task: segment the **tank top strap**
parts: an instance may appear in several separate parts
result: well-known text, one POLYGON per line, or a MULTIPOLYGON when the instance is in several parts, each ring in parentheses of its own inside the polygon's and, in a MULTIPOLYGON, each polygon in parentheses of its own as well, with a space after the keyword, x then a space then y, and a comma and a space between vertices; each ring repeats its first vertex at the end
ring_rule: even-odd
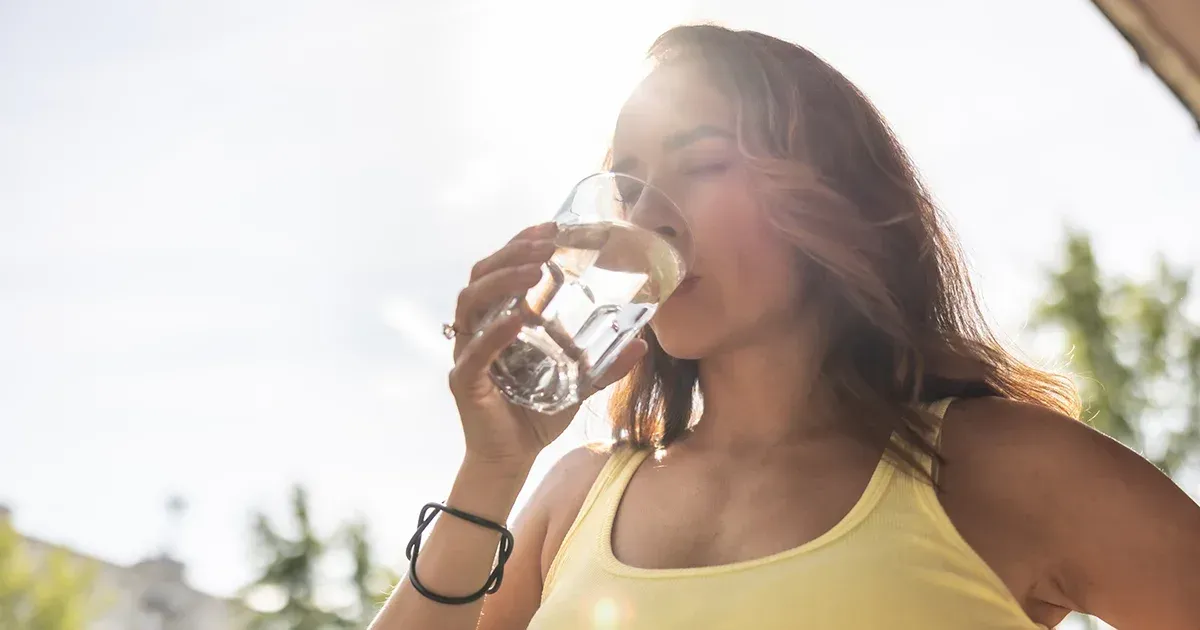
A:
POLYGON ((940 446, 940 439, 946 413, 950 405, 954 402, 955 398, 951 397, 947 397, 926 405, 926 410, 935 416, 937 420, 933 427, 931 438, 931 443, 936 447, 940 446))
MULTIPOLYGON (((930 403, 925 406, 926 411, 934 416, 934 420, 929 437, 931 445, 940 453, 941 447, 941 442, 945 421, 945 416, 950 406, 956 398, 948 397, 930 403)), ((936 480, 940 478, 940 468, 936 459, 922 454, 922 458, 927 466, 933 479, 936 480)))
POLYGON ((543 602, 551 591, 557 576, 567 562, 586 562, 588 553, 593 549, 595 540, 605 528, 608 515, 615 510, 632 475, 649 451, 620 444, 613 446, 610 455, 592 485, 572 523, 562 541, 548 570, 542 591, 543 602))
MULTIPOLYGON (((894 512, 920 516, 922 520, 932 524, 938 531, 944 531, 950 523, 941 506, 937 486, 941 473, 937 458, 894 436, 894 444, 911 455, 922 470, 912 470, 910 466, 903 465, 904 473, 897 476, 888 498, 888 509, 894 512)), ((941 452, 941 439, 946 413, 955 398, 944 398, 933 402, 919 405, 917 409, 928 415, 929 424, 925 437, 937 452, 941 452)))
MULTIPOLYGON (((923 435, 936 450, 940 450, 941 436, 946 413, 954 398, 943 398, 933 402, 916 405, 916 409, 930 416, 928 428, 924 431, 923 435)), ((920 468, 925 470, 936 476, 937 472, 936 459, 904 440, 897 433, 892 434, 892 445, 905 452, 913 458, 920 468)), ((900 468, 908 469, 908 466, 892 461, 900 468)), ((917 476, 922 477, 922 473, 916 472, 917 476)), ((909 474, 916 471, 908 470, 909 474)))

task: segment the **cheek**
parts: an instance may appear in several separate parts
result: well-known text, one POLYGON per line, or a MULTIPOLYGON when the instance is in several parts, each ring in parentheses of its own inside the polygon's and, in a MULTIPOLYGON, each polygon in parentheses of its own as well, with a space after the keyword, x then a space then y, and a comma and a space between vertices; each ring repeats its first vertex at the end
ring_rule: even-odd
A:
POLYGON ((702 278, 696 290, 667 302, 655 320, 654 328, 664 349, 675 356, 695 358, 728 338, 745 336, 754 329, 792 315, 796 303, 798 280, 794 249, 769 225, 758 206, 748 194, 738 194, 735 190, 723 195, 714 195, 709 207, 697 207, 692 219, 693 236, 696 246, 695 272, 702 278))
POLYGON ((732 320, 757 320, 772 313, 789 310, 795 302, 797 281, 794 251, 763 218, 758 208, 748 208, 746 214, 735 219, 721 221, 713 253, 716 277, 722 289, 727 317, 732 320))
POLYGON ((749 178, 738 172, 727 185, 715 190, 703 207, 698 207, 695 220, 698 246, 699 272, 718 281, 728 301, 736 301, 749 310, 766 310, 788 301, 795 288, 795 254, 791 245, 785 242, 768 220, 766 213, 752 192, 749 178))

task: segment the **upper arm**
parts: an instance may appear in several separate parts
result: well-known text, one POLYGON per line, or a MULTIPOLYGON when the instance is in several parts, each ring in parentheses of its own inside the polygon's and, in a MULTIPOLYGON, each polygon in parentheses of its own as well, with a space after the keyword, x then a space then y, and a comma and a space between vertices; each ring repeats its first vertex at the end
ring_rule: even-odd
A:
POLYGON ((479 630, 507 630, 524 629, 540 605, 545 571, 604 463, 607 458, 607 451, 591 446, 584 446, 573 450, 562 457, 545 476, 515 520, 512 527, 514 538, 513 552, 505 566, 503 583, 497 592, 486 597, 478 626, 479 630))
POLYGON ((1165 475, 1133 451, 1097 432, 1080 430, 1061 437, 1061 465, 1065 470, 1059 511, 1051 522, 1063 550, 1057 572, 1066 594, 1086 611, 1120 628, 1165 630, 1195 628, 1200 624, 1200 507, 1165 475))
POLYGON ((1078 421, 1036 406, 993 399, 975 402, 966 409, 967 423, 991 425, 982 431, 996 442, 995 454, 982 457, 999 465, 996 471, 1007 477, 1006 503, 1032 519, 1043 580, 1057 588, 1066 602, 1119 628, 1167 630, 1195 628, 1200 621, 1200 507, 1169 478, 1135 452, 1078 421))

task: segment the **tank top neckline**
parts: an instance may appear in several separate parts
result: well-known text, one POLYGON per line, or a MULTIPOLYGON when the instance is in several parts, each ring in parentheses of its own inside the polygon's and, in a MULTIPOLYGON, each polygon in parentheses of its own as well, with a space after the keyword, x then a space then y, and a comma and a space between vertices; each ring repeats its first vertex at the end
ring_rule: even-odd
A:
MULTIPOLYGON (((581 627, 581 620, 608 620, 638 628, 715 626, 723 628, 792 628, 799 622, 826 627, 885 627, 899 619, 921 620, 911 627, 956 628, 961 619, 977 618, 989 628, 1047 629, 1033 620, 1012 591, 963 538, 942 507, 932 486, 910 473, 885 450, 855 504, 829 530, 796 547, 744 561, 707 566, 657 569, 629 566, 616 558, 611 545, 615 519, 631 478, 652 452, 620 445, 612 450, 552 561, 541 592, 542 605, 529 626, 549 630, 581 627), (862 600, 861 588, 869 588, 894 599, 891 609, 855 608, 862 600), (796 600, 808 601, 805 614, 797 613, 796 600)), ((939 420, 931 428, 930 442, 936 447, 949 398, 926 405, 939 420)), ((930 465, 928 458, 914 452, 920 465, 930 465)))
POLYGON ((651 450, 636 450, 631 452, 616 472, 605 500, 602 525, 598 543, 597 555, 600 566, 610 573, 633 578, 675 578, 707 576, 738 572, 800 556, 836 541, 865 520, 881 499, 895 471, 895 467, 888 461, 886 451, 882 454, 862 492, 853 506, 836 524, 815 538, 794 547, 760 557, 728 563, 695 567, 657 568, 644 568, 627 564, 616 558, 611 544, 616 515, 620 508, 628 484, 645 459, 651 454, 651 450))

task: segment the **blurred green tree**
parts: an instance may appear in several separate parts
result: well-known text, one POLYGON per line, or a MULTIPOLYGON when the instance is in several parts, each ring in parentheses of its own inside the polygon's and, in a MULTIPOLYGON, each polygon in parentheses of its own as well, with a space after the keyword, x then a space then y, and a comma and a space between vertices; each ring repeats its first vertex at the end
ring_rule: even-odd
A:
POLYGON ((353 559, 353 571, 351 579, 357 602, 356 617, 356 626, 364 628, 369 624, 400 578, 399 574, 387 566, 376 562, 374 549, 371 544, 367 525, 364 520, 360 519, 351 523, 345 530, 347 545, 353 559))
POLYGON ((0 514, 0 628, 30 630, 84 630, 92 614, 93 570, 59 550, 52 551, 36 561, 27 553, 22 538, 14 529, 7 514, 0 514))
POLYGON ((324 540, 317 535, 311 521, 308 495, 303 487, 297 486, 292 489, 290 519, 291 536, 280 532, 263 513, 256 513, 253 526, 255 548, 262 559, 261 576, 243 592, 248 599, 257 591, 265 590, 280 596, 281 604, 276 610, 258 613, 251 625, 251 630, 331 630, 366 627, 394 583, 397 575, 376 563, 365 520, 358 519, 342 527, 339 533, 324 540), (319 566, 328 556, 342 554, 352 561, 352 571, 345 584, 333 585, 332 589, 353 593, 354 603, 344 607, 324 606, 318 602, 323 574, 319 566))
POLYGON ((1062 266, 1049 272, 1049 294, 1037 305, 1032 322, 1037 327, 1054 327, 1065 333, 1070 350, 1071 370, 1079 376, 1086 419, 1096 428, 1141 453, 1167 474, 1175 475, 1200 452, 1200 324, 1190 320, 1184 310, 1190 293, 1190 270, 1174 268, 1160 256, 1153 277, 1146 281, 1105 277, 1098 267, 1090 239, 1085 233, 1069 229, 1062 266))
MULTIPOLYGON (((1049 292, 1037 305, 1030 323, 1036 328, 1054 328, 1065 334, 1072 370, 1078 377, 1087 422, 1141 454, 1173 478, 1200 454, 1200 325, 1188 318, 1185 309, 1190 293, 1191 270, 1174 268, 1160 255, 1152 278, 1142 281, 1105 276, 1099 268, 1089 235, 1077 230, 1068 230, 1061 266, 1048 272, 1049 292)), ((1078 617, 1087 627, 1096 628, 1095 619, 1078 617)))
POLYGON ((317 568, 327 546, 316 534, 311 523, 308 494, 303 487, 295 486, 290 497, 290 519, 295 534, 291 536, 281 533, 264 513, 257 513, 254 518, 253 532, 256 550, 263 560, 260 577, 248 588, 248 594, 256 590, 267 590, 283 596, 282 606, 276 610, 258 614, 251 624, 251 628, 299 630, 326 630, 349 627, 344 618, 319 606, 316 600, 318 573, 317 568))

